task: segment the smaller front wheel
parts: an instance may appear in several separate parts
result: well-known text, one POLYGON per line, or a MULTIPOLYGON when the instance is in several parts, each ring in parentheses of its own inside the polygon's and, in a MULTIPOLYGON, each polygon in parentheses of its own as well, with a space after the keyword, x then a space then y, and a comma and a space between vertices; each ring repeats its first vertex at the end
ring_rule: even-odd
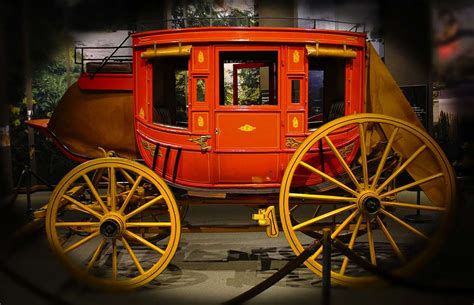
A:
POLYGON ((180 236, 180 215, 173 195, 163 180, 147 167, 129 160, 109 157, 97 159, 84 163, 75 168, 62 179, 54 191, 49 204, 46 217, 46 230, 50 246, 66 266, 75 276, 89 284, 102 287, 125 289, 137 288, 149 282, 161 273, 167 266, 176 252, 180 236), (163 236, 157 242, 147 236, 163 236))

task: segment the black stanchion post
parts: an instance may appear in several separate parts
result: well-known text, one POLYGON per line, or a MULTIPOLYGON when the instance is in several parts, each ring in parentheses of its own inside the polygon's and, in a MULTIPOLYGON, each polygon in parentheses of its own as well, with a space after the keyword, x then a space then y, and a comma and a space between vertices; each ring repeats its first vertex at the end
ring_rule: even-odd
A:
POLYGON ((322 305, 330 305, 330 297, 331 275, 331 229, 327 228, 323 228, 323 259, 322 282, 322 305))
POLYGON ((31 174, 29 166, 25 166, 26 182, 26 187, 27 205, 27 213, 28 217, 31 217, 32 212, 31 195, 31 174))
POLYGON ((48 188, 51 190, 54 190, 54 187, 43 178, 34 172, 32 171, 30 171, 31 176, 32 175, 43 184, 48 188))
MULTIPOLYGON (((432 221, 432 217, 430 215, 422 214, 421 213, 420 209, 416 209, 416 214, 408 215, 405 216, 404 219, 410 222, 417 223, 423 223, 432 221)), ((417 188, 416 193, 416 199, 417 205, 420 205, 421 203, 421 189, 417 188)))

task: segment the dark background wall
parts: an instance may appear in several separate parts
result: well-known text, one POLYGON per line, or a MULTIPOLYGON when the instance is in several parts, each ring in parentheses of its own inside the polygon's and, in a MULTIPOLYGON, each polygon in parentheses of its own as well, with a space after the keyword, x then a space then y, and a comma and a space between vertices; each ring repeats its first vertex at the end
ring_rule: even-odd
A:
MULTIPOLYGON (((0 93, 1 112, 0 117, 0 128, 8 126, 9 104, 19 104, 25 95, 25 74, 38 67, 49 58, 64 40, 70 39, 70 31, 107 31, 132 29, 137 22, 169 18, 172 5, 183 5, 185 1, 102 1, 92 0, 58 1, 49 0, 39 1, 20 1, 1 4, 2 23, 0 35, 2 59, 6 69, 2 69, 0 93)), ((384 61, 400 85, 415 85, 424 84, 431 89, 431 11, 432 3, 425 0, 406 1, 370 0, 355 1, 341 0, 316 1, 302 0, 283 1, 279 0, 254 0, 255 8, 259 16, 268 17, 332 18, 336 20, 365 23, 369 32, 369 37, 383 40, 385 48, 384 61)), ((1 184, 0 197, 4 197, 12 189, 10 147, 3 145, 0 152, 2 165, 0 175, 5 182, 1 184)), ((260 24, 267 26, 295 26, 295 21, 275 20, 267 20, 260 24)), ((428 106, 429 121, 432 117, 430 104, 428 106)), ((212 1, 219 5, 226 1, 212 1)), ((26 155, 22 162, 29 161, 26 155)))

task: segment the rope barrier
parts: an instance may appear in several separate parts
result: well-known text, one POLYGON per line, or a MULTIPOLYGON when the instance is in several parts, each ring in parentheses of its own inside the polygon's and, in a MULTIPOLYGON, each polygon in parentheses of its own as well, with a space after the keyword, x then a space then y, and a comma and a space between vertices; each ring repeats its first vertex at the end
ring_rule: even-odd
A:
POLYGON ((360 267, 390 283, 425 292, 443 294, 451 294, 455 293, 460 294, 474 294, 474 287, 468 287, 452 286, 429 284, 406 278, 400 276, 395 274, 394 273, 376 266, 371 263, 347 247, 344 243, 337 239, 333 239, 332 242, 333 246, 346 256, 354 263, 360 267))
POLYGON ((241 304, 247 301, 261 293, 275 284, 284 277, 292 271, 298 267, 304 262, 313 254, 319 249, 322 244, 320 240, 315 240, 302 252, 294 259, 290 261, 282 268, 265 280, 247 291, 228 301, 222 304, 225 305, 234 305, 241 304))
POLYGON ((439 285, 429 284, 402 277, 391 272, 371 264, 371 263, 347 247, 343 242, 338 239, 331 239, 329 232, 324 232, 322 239, 316 239, 299 255, 288 263, 274 274, 262 282, 227 302, 222 305, 234 305, 241 304, 255 297, 275 284, 303 263, 323 245, 323 271, 322 304, 326 305, 330 304, 330 284, 331 262, 331 245, 357 265, 370 273, 379 277, 384 280, 393 284, 425 292, 443 294, 474 294, 474 287, 466 287, 439 285))

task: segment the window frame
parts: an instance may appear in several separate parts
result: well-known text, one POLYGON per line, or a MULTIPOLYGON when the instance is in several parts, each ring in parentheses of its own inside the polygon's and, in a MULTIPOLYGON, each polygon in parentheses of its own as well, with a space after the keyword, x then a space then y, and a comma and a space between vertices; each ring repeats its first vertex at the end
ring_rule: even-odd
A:
MULTIPOLYGON (((352 89, 352 85, 351 78, 347 76, 347 72, 350 66, 350 61, 353 59, 328 56, 330 57, 320 57, 319 59, 325 58, 329 58, 335 60, 346 60, 342 66, 341 72, 343 73, 343 80, 342 82, 344 87, 342 89, 344 96, 342 99, 343 109, 343 117, 347 114, 348 99, 349 99, 348 95, 352 89)), ((308 56, 307 66, 308 64, 307 73, 307 77, 308 81, 307 90, 308 97, 307 98, 306 112, 307 112, 306 118, 307 120, 306 127, 309 133, 313 132, 323 125, 326 124, 334 119, 328 120, 328 118, 324 116, 327 111, 329 117, 329 110, 326 110, 324 106, 325 101, 324 93, 322 98, 323 104, 322 113, 323 119, 318 126, 310 128, 309 126, 309 122, 310 90, 310 83, 311 59, 315 60, 319 57, 312 57, 312 59, 308 56)), ((327 80, 327 67, 323 65, 322 69, 314 69, 314 71, 323 71, 324 74, 323 79, 323 91, 327 80)), ((332 103, 332 105, 336 103, 332 103)))
POLYGON ((216 64, 215 73, 215 81, 216 89, 215 110, 220 111, 224 110, 231 111, 267 110, 272 111, 278 110, 282 107, 281 86, 282 79, 280 70, 281 70, 281 46, 262 46, 236 45, 223 45, 215 47, 215 60, 216 64), (275 52, 276 56, 276 62, 275 60, 276 70, 272 72, 276 74, 276 79, 274 83, 275 89, 274 93, 276 94, 276 104, 272 105, 229 105, 221 104, 221 97, 223 88, 221 88, 221 80, 223 68, 221 70, 221 53, 225 53, 228 52, 275 52))
MULTIPOLYGON (((150 74, 150 101, 151 113, 150 118, 151 126, 162 128, 166 130, 185 131, 190 131, 191 123, 190 114, 191 116, 191 99, 190 92, 192 84, 191 57, 189 56, 171 56, 167 57, 162 57, 158 59, 165 60, 166 58, 173 57, 180 59, 183 58, 186 60, 186 65, 183 64, 183 68, 186 67, 187 75, 185 98, 186 102, 185 104, 186 108, 187 118, 187 125, 186 127, 157 122, 154 120, 155 102, 155 68, 156 64, 154 60, 149 60, 148 63, 150 66, 151 73, 150 74)), ((175 70, 175 74, 178 70, 175 70)))

